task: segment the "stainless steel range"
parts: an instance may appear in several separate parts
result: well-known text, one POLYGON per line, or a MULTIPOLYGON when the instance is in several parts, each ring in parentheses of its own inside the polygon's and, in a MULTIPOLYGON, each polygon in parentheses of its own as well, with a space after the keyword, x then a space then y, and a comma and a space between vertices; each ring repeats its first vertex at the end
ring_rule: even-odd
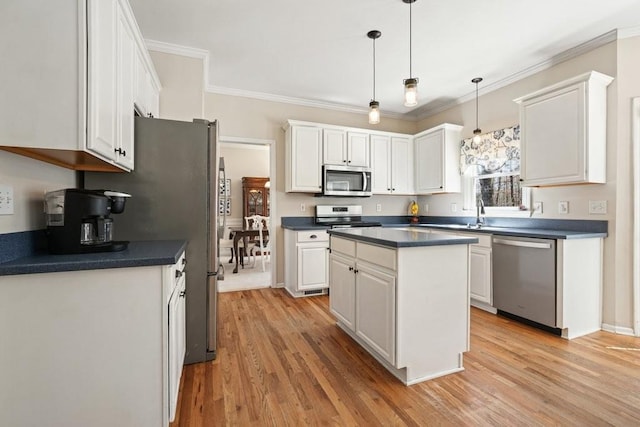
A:
POLYGON ((372 227, 381 226, 380 222, 362 220, 362 205, 316 205, 315 224, 328 226, 332 228, 365 227, 372 227))

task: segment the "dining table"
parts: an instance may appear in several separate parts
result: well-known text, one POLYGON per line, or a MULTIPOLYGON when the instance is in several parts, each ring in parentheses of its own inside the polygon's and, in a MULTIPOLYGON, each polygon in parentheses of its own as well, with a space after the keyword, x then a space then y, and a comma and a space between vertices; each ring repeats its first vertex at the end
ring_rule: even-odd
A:
MULTIPOLYGON (((235 256, 236 260, 234 270, 233 268, 233 273, 237 273, 240 264, 244 269, 244 253, 241 258, 239 251, 238 244, 239 240, 243 240, 243 247, 246 248, 249 240, 254 240, 259 237, 259 230, 256 228, 234 227, 230 227, 229 230, 233 240, 233 252, 235 256)), ((263 228, 263 238, 267 238, 265 237, 268 236, 268 230, 263 228)))

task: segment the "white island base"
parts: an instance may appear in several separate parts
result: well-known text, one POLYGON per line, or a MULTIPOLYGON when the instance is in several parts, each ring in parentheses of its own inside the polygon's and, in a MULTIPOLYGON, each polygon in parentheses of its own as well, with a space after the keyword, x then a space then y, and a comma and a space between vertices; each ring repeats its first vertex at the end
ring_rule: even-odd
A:
MULTIPOLYGON (((330 277, 330 309, 337 319, 337 325, 363 347, 387 369, 405 384, 410 385, 463 370, 463 353, 469 349, 469 241, 454 236, 434 235, 420 246, 389 247, 349 238, 347 231, 331 236, 330 277)), ((421 240, 427 238, 421 233, 421 240)))

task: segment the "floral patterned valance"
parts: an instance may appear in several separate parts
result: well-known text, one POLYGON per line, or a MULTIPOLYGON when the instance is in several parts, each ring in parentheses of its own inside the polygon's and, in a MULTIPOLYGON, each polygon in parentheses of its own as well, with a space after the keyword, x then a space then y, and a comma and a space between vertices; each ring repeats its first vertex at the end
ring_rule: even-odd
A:
POLYGON ((473 138, 465 139, 461 141, 461 147, 460 166, 461 174, 471 174, 475 176, 490 175, 498 174, 503 175, 510 175, 519 173, 520 169, 520 125, 511 127, 487 133, 481 135, 481 142, 477 144, 473 142, 473 138))

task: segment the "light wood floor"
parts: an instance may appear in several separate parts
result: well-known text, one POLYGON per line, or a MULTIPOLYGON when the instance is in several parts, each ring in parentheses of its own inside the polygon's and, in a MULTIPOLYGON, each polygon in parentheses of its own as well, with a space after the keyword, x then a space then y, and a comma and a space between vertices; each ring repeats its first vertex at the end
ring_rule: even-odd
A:
POLYGON ((531 426, 548 425, 575 426, 640 426, 640 350, 640 339, 600 332, 570 341, 473 308, 471 322, 471 351, 464 356, 465 371, 407 387, 399 382, 336 326, 328 310, 328 297, 292 298, 282 289, 264 289, 219 294, 219 343, 217 359, 211 362, 185 366, 176 418, 172 426, 269 426, 328 425, 343 426, 408 425, 412 426, 469 425, 531 426))

